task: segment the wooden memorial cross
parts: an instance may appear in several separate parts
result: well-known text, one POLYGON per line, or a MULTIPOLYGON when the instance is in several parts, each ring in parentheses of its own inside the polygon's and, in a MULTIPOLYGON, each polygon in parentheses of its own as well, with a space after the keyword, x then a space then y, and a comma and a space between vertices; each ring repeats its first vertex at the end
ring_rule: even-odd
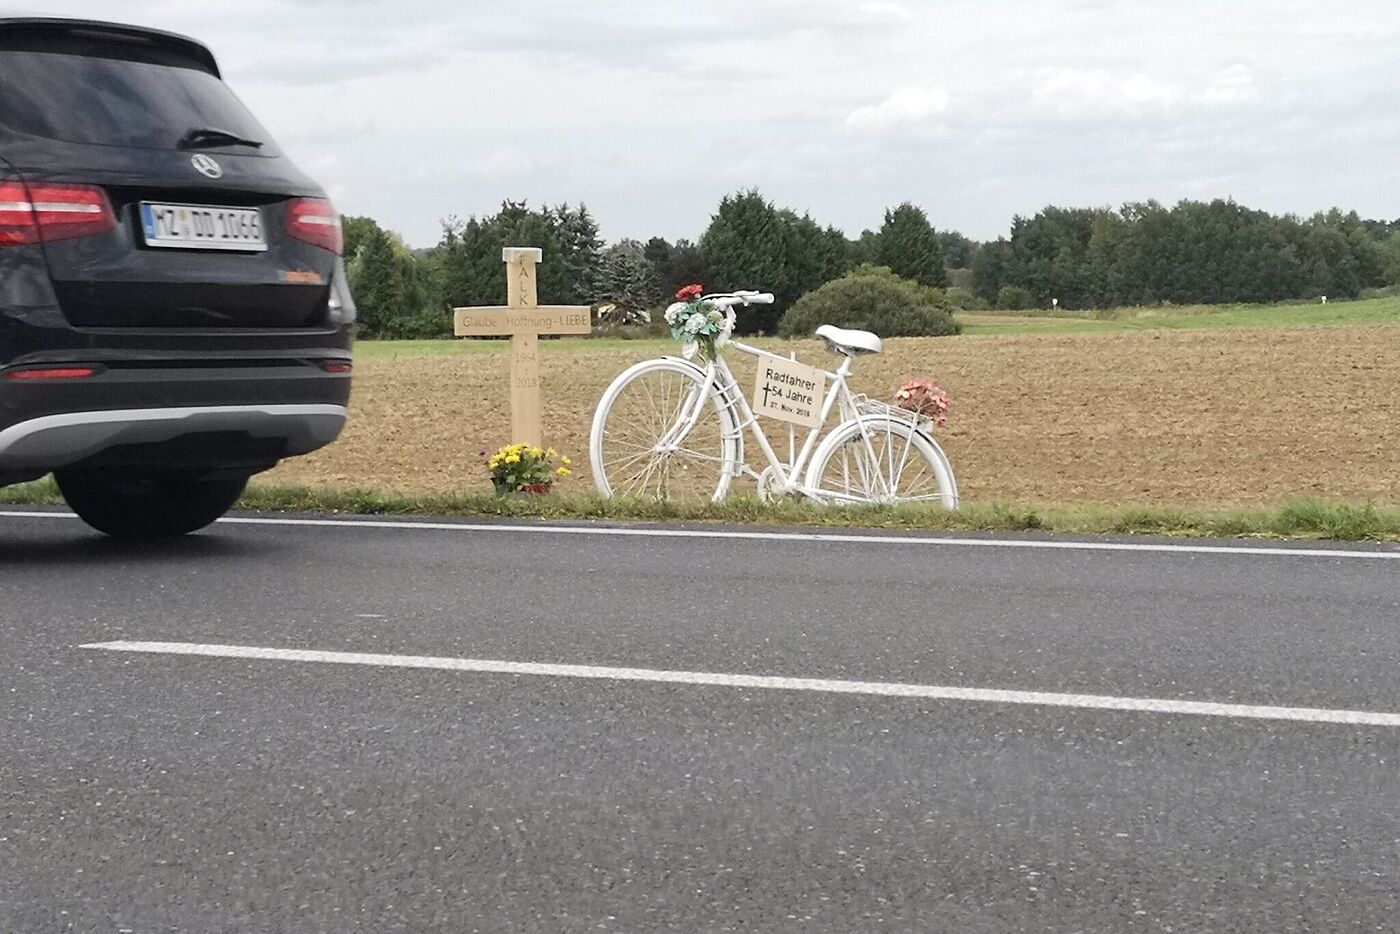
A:
POLYGON ((507 268, 507 306, 454 308, 454 332, 457 337, 511 336, 510 387, 512 442, 542 446, 538 340, 539 334, 589 334, 591 330, 591 308, 587 306, 539 306, 537 296, 536 265, 543 257, 539 248, 505 247, 501 253, 507 268))

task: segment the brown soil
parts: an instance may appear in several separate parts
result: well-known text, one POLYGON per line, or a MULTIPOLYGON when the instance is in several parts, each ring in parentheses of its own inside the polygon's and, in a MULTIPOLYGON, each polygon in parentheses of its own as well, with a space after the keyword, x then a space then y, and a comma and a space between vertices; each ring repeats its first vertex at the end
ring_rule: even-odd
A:
MULTIPOLYGON (((889 339, 884 356, 858 360, 854 387, 883 399, 905 378, 932 375, 949 391, 953 405, 950 427, 940 434, 966 498, 987 501, 1215 506, 1259 505, 1297 496, 1400 501, 1400 327, 1351 327, 1261 330, 1160 331, 1097 335, 889 339)), ((291 460, 261 479, 268 482, 414 493, 489 490, 479 453, 508 442, 506 354, 463 354, 440 357, 365 359, 357 363, 351 421, 339 443, 308 457, 291 460)), ((587 436, 594 405, 610 381, 625 367, 652 354, 647 348, 590 350, 580 341, 578 351, 555 351, 543 356, 546 442, 573 456, 578 471, 560 490, 592 490, 587 471, 587 436)), ((816 343, 782 344, 810 364, 831 360, 816 343)), ((730 355, 747 390, 753 380, 747 358, 730 355)))

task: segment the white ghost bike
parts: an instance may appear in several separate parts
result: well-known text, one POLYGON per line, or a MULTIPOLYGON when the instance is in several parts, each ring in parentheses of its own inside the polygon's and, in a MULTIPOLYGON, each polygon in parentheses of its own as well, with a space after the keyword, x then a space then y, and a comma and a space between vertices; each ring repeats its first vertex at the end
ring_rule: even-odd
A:
MULTIPOLYGON (((797 494, 823 503, 891 505, 919 501, 955 510, 960 502, 951 463, 932 435, 932 423, 908 411, 853 393, 847 384, 856 356, 881 353, 881 339, 873 333, 822 325, 815 332, 842 361, 836 371, 824 371, 829 384, 820 408, 821 426, 808 431, 799 451, 795 432, 788 438, 789 461, 781 460, 724 357, 700 364, 672 355, 639 363, 622 373, 605 391, 595 412, 590 435, 590 460, 596 487, 602 495, 682 502, 724 499, 736 477, 756 479, 760 498, 797 494), (744 430, 749 428, 766 464, 756 471, 746 458, 744 430), (840 422, 822 438, 822 429, 838 410, 840 422)), ((701 300, 727 312, 737 305, 772 303, 772 294, 744 291, 703 296, 701 300)), ((723 347, 764 360, 789 360, 733 340, 723 347)))

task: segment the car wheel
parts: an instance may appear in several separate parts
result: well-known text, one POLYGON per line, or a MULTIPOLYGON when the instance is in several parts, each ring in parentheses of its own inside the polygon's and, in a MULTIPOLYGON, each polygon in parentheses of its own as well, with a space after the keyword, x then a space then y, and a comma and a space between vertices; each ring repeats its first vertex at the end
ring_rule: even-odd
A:
POLYGON ((248 475, 240 472, 198 473, 162 470, 106 469, 56 470, 55 479, 67 503, 80 518, 96 530, 115 537, 133 539, 156 539, 184 535, 209 525, 230 509, 241 495, 248 481, 248 475))

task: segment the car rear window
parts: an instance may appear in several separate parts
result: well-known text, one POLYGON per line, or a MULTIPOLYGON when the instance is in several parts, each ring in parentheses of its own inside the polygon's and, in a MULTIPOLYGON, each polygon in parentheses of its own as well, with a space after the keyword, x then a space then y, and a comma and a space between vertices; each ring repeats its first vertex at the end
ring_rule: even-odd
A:
POLYGON ((271 155, 274 151, 267 134, 227 86, 208 71, 176 65, 97 56, 0 48, 0 126, 18 134, 77 143, 164 149, 173 149, 182 135, 192 128, 216 128, 264 142, 262 149, 240 149, 248 154, 271 155))

